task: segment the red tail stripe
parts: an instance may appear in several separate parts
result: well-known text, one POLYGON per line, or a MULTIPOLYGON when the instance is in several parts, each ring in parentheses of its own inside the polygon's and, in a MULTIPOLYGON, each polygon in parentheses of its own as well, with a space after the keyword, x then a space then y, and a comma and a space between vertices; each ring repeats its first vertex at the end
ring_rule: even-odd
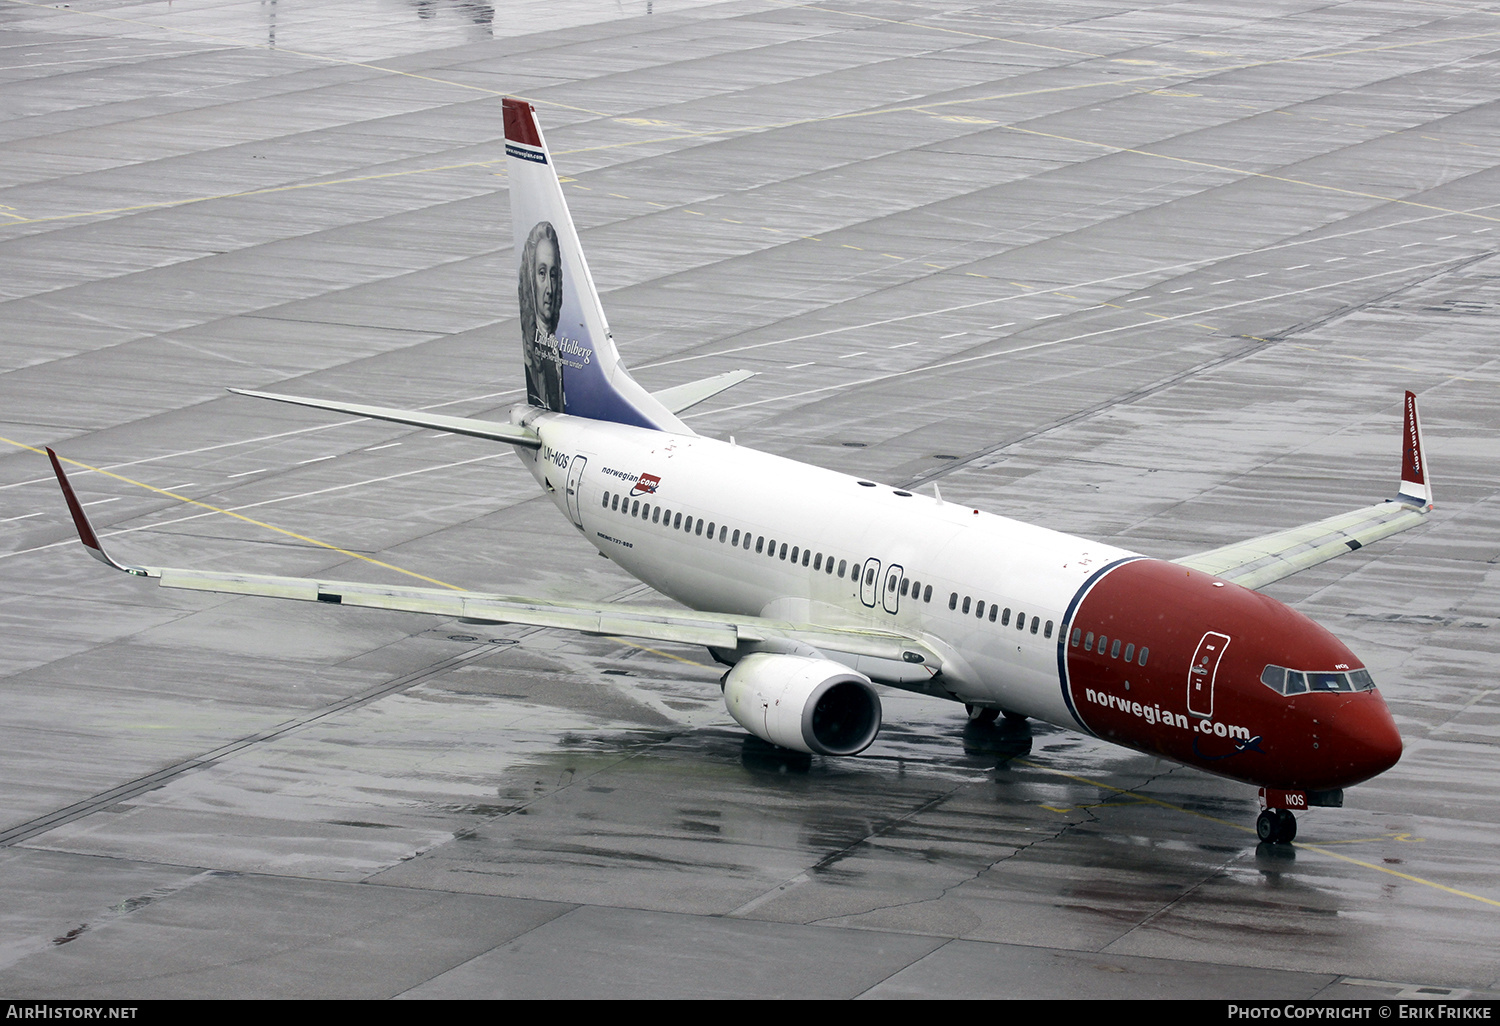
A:
POLYGON ((527 101, 511 98, 504 98, 503 104, 505 135, 507 141, 537 147, 541 147, 541 138, 534 119, 534 108, 527 101))

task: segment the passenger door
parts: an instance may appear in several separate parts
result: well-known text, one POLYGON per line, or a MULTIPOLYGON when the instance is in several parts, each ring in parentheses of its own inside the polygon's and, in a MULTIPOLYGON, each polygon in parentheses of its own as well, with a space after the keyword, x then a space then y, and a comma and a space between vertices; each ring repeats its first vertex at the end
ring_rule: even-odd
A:
POLYGON ((878 603, 882 583, 882 579, 880 574, 881 562, 875 559, 869 559, 863 565, 859 571, 862 575, 860 579, 860 593, 861 601, 868 607, 874 608, 878 603))
POLYGON ((903 573, 903 566, 892 564, 886 568, 883 592, 883 604, 886 612, 893 614, 898 612, 900 593, 900 589, 903 573))
POLYGON ((1230 640, 1229 636, 1211 631, 1206 633, 1200 641, 1191 664, 1188 679, 1188 709, 1193 715, 1206 718, 1211 717, 1213 712, 1213 690, 1217 669, 1230 640))
POLYGON ((566 485, 566 504, 569 516, 578 528, 582 529, 580 502, 581 479, 588 460, 582 454, 573 457, 569 464, 566 485))

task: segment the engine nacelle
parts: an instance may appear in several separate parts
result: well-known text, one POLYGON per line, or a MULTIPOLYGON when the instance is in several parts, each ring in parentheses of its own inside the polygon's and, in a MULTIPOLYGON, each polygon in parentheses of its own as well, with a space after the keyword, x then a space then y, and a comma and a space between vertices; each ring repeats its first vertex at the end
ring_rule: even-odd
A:
POLYGON ((724 698, 731 716, 754 735, 775 745, 803 752, 826 755, 854 755, 871 745, 881 726, 881 702, 867 677, 829 659, 774 653, 752 653, 740 659, 724 678, 724 698))

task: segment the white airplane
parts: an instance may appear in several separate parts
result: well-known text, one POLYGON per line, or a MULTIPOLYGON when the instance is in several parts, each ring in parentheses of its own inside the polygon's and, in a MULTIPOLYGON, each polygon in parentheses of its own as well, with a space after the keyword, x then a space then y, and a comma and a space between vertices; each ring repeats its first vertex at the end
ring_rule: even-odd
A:
POLYGON ((854 756, 872 743, 882 723, 876 683, 961 702, 976 720, 1031 717, 1261 787, 1260 840, 1285 843, 1296 835, 1295 809, 1342 803, 1342 789, 1391 768, 1401 756, 1402 740, 1364 664, 1325 628, 1254 589, 1421 523, 1432 506, 1414 396, 1406 392, 1401 481, 1396 498, 1332 518, 1169 562, 697 435, 675 415, 750 375, 740 370, 652 394, 622 367, 532 105, 506 98, 504 111, 528 401, 497 422, 241 390, 242 394, 511 444, 547 494, 588 542, 631 574, 687 608, 541 600, 507 595, 129 565, 107 555, 51 449, 53 464, 84 546, 111 567, 176 588, 324 602, 704 646, 730 668, 721 682, 729 712, 746 730, 772 744, 806 753, 854 756))

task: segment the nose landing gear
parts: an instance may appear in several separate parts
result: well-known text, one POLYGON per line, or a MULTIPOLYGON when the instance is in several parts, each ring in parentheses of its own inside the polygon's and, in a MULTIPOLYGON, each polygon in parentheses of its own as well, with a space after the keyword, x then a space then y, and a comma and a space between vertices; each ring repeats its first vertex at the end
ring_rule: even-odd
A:
POLYGON ((1292 842, 1296 838, 1297 826, 1293 809, 1304 810, 1309 807, 1309 794, 1299 791, 1290 791, 1262 788, 1259 794, 1262 811, 1257 820, 1256 827, 1259 840, 1264 843, 1283 844, 1292 842))
POLYGON ((1295 816, 1291 811, 1284 809, 1266 809, 1261 812, 1256 823, 1257 835, 1261 842, 1277 844, 1289 843, 1295 839, 1297 828, 1295 816))

